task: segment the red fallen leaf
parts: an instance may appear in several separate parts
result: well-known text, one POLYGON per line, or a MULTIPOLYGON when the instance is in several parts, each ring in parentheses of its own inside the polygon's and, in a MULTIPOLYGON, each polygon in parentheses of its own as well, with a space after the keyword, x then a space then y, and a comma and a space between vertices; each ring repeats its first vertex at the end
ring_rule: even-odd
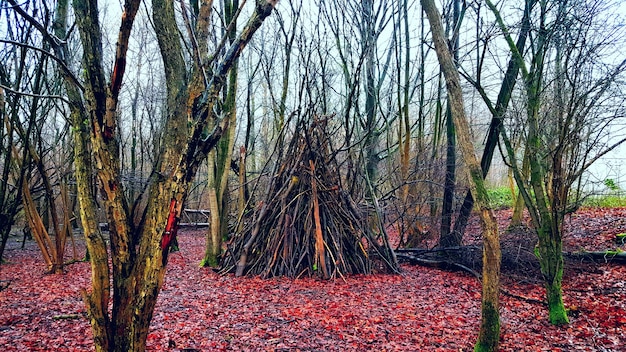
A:
MULTIPOLYGON (((338 281, 243 278, 219 275, 197 267, 204 251, 204 232, 184 231, 178 235, 181 253, 171 255, 164 288, 157 303, 147 347, 152 351, 168 350, 170 340, 175 342, 177 348, 192 348, 205 351, 254 350, 326 350, 449 351, 470 350, 475 342, 480 316, 480 283, 469 275, 403 265, 403 275, 350 276, 338 281)), ((45 275, 34 245, 28 242, 26 251, 11 249, 6 253, 10 263, 0 266, 0 280, 13 279, 11 287, 0 294, 0 343, 6 351, 44 351, 55 343, 62 344, 57 350, 93 351, 90 328, 86 317, 52 324, 51 316, 85 311, 78 290, 89 287, 89 263, 73 264, 64 276, 45 275)), ((624 304, 625 290, 618 285, 626 275, 625 267, 603 266, 596 270, 568 271, 564 285, 567 304, 579 307, 579 317, 573 317, 569 328, 553 328, 547 322, 547 313, 543 307, 504 296, 502 302, 503 333, 501 347, 502 351, 522 351, 534 344, 532 350, 593 350, 590 337, 604 344, 607 350, 619 350, 614 341, 620 341, 626 313, 618 308, 624 304), (607 336, 601 340, 596 336, 607 336)), ((606 241, 593 229, 611 229, 599 223, 610 221, 609 216, 601 212, 592 213, 580 212, 568 220, 569 234, 565 237, 593 247, 606 241), (585 221, 594 224, 585 227, 585 221)), ((510 285, 506 282, 507 290, 542 300, 546 293, 541 284, 510 285)), ((478 222, 467 238, 481 238, 478 222)), ((506 212, 498 212, 498 221, 503 226, 507 225, 506 212)), ((626 215, 626 210, 609 213, 613 220, 626 215)), ((624 233, 623 222, 615 225, 624 233)))

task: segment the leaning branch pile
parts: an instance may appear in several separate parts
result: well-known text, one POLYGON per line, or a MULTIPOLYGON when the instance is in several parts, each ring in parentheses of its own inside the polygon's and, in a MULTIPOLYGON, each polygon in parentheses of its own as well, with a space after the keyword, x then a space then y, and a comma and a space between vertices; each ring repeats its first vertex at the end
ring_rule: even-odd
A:
POLYGON ((285 276, 291 277, 316 276, 328 279, 346 274, 371 273, 373 266, 391 272, 399 271, 391 249, 376 240, 368 225, 365 211, 361 210, 342 186, 341 178, 335 152, 332 150, 331 137, 327 129, 327 120, 316 119, 311 125, 300 123, 269 184, 265 199, 259 204, 252 219, 242 231, 233 237, 223 259, 222 266, 224 272, 234 271, 237 276, 248 275, 258 275, 262 277, 285 276))

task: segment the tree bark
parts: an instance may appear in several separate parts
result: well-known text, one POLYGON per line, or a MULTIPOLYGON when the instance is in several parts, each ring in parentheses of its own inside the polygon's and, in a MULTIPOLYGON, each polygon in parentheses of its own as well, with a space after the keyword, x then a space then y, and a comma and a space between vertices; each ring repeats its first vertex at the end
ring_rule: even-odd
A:
POLYGON ((439 245, 441 247, 451 247, 461 245, 462 236, 458 233, 451 231, 452 224, 454 200, 456 181, 456 136, 454 123, 452 118, 449 103, 446 115, 446 164, 442 207, 441 220, 441 227, 439 245))
MULTIPOLYGON (((376 44, 375 40, 375 29, 374 4, 373 0, 363 0, 363 6, 362 19, 364 23, 361 32, 361 41, 362 49, 365 53, 365 85, 364 89, 366 94, 365 101, 365 130, 364 147, 366 162, 365 176, 375 185, 378 172, 378 167, 379 157, 377 152, 379 136, 379 132, 377 129, 377 116, 376 111, 378 104, 376 86, 374 81, 375 77, 376 44)), ((370 197, 375 196, 370 193, 370 197)), ((377 191, 374 187, 373 192, 377 191)))
MULTIPOLYGON (((519 190, 516 198, 510 224, 510 227, 520 226, 522 224, 525 206, 524 199, 519 193, 519 190)), ((521 175, 524 179, 525 182, 529 178, 526 176, 529 172, 529 166, 528 147, 524 145, 524 153, 522 162, 522 166, 521 175)))

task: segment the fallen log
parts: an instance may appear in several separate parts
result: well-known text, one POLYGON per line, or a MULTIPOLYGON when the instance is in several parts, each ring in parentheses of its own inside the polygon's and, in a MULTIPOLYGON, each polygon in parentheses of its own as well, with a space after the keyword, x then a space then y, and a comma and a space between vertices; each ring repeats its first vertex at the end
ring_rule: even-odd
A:
POLYGON ((565 252, 562 254, 566 257, 576 259, 596 261, 601 261, 605 263, 611 263, 626 264, 626 252, 624 251, 606 250, 608 251, 595 251, 565 252))
POLYGON ((408 262, 412 264, 416 264, 422 266, 441 269, 445 270, 460 271, 465 271, 471 274, 480 279, 481 275, 474 270, 462 264, 453 261, 445 260, 441 260, 421 258, 410 254, 404 253, 396 253, 397 258, 408 262))
POLYGON ((207 227, 211 224, 207 222, 182 222, 177 225, 180 227, 207 227))
POLYGON ((396 253, 407 253, 415 255, 420 255, 432 253, 449 252, 457 252, 470 251, 481 250, 480 246, 470 245, 465 246, 458 246, 443 248, 438 248, 440 247, 430 249, 426 248, 400 248, 395 250, 396 253))
MULTIPOLYGON (((395 250, 398 255, 402 255, 405 260, 414 261, 419 257, 422 259, 432 260, 433 255, 439 253, 451 252, 468 253, 481 250, 481 247, 469 245, 467 246, 459 246, 447 248, 435 248, 431 249, 415 248, 403 248, 395 250)), ((599 261, 606 263, 626 264, 626 251, 619 250, 593 251, 563 252, 563 256, 568 258, 584 260, 599 261)), ((434 262, 442 262, 435 258, 434 262)), ((426 266, 429 266, 427 262, 425 262, 426 266)))
MULTIPOLYGON (((403 260, 415 265, 451 271, 464 271, 470 273, 479 281, 482 279, 482 275, 478 272, 462 264, 447 260, 437 260, 421 258, 405 253, 396 253, 398 259, 403 260)), ((510 291, 503 287, 500 287, 500 290, 504 295, 533 304, 538 304, 547 306, 547 302, 533 298, 517 294, 510 291)), ((408 252, 407 251, 441 251, 444 249, 429 250, 409 249, 399 250, 400 251, 408 252)), ((473 246, 466 246, 472 249, 473 246)), ((462 246, 458 249, 466 247, 462 246)))
POLYGON ((84 315, 80 314, 62 314, 60 315, 51 316, 53 320, 69 320, 80 319, 84 317, 84 315))

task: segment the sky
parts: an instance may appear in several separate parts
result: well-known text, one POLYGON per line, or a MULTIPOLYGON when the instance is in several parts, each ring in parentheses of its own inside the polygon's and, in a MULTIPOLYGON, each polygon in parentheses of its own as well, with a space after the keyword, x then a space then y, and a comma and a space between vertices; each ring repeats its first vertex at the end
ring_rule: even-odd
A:
MULTIPOLYGON (((606 155, 592 166, 587 174, 588 180, 600 183, 607 179, 612 179, 626 190, 626 145, 622 145, 606 155)), ((113 47, 116 39, 115 33, 119 25, 119 20, 121 12, 121 2, 118 0, 106 0, 101 2, 103 9, 102 13, 103 19, 103 25, 109 30, 105 31, 109 34, 104 44, 113 47)), ((620 1, 616 13, 616 17, 626 18, 626 1, 620 1)), ((283 13, 288 13, 288 4, 287 0, 281 0, 278 5, 279 10, 284 11, 283 13)), ((320 1, 303 0, 310 8, 320 1)), ((464 87, 466 95, 472 96, 472 91, 464 87)), ((466 39, 470 41, 472 36, 469 32, 464 35, 470 36, 466 39)), ((129 67, 128 73, 131 74, 135 67, 129 67)), ((468 103, 468 109, 474 109, 474 105, 468 103)), ((417 49, 412 49, 416 56, 418 53, 417 49)), ((413 30, 417 30, 418 25, 415 23, 413 30)), ((132 35, 135 39, 137 33, 136 32, 132 35)), ((385 50, 385 46, 381 45, 382 50, 385 50)), ((413 6, 417 6, 417 1, 415 1, 413 6)), ((482 114, 479 110, 475 114, 482 114)), ((510 9, 505 6, 504 10, 510 9)), ((104 52, 111 52, 109 49, 104 52)), ((382 39, 381 43, 386 43, 382 39)), ((461 37, 462 41, 466 38, 461 37)), ((502 59, 505 63, 506 58, 502 59)), ((136 51, 136 47, 132 49, 136 51)), ((248 7, 252 4, 247 4, 248 7)), ((146 6, 145 3, 142 7, 146 6)))

